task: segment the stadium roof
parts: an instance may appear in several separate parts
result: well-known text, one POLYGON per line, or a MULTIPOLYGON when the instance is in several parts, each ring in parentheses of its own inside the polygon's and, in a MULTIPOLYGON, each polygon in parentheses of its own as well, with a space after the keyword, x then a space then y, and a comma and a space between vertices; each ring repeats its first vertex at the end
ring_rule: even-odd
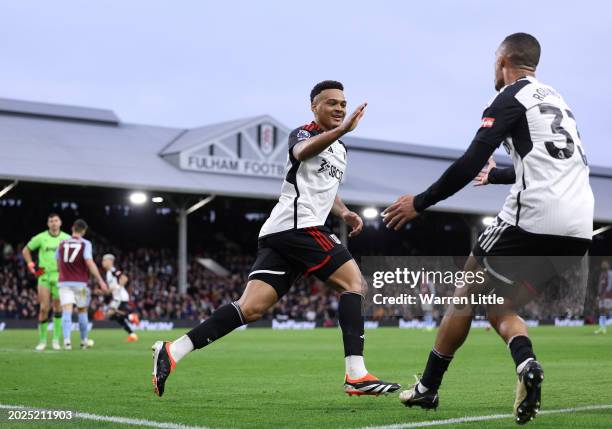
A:
MULTIPOLYGON (((286 140, 289 129, 268 114, 188 129, 122 123, 113 112, 108 110, 0 99, 0 179, 62 184, 84 185, 193 194, 211 194, 275 199, 281 187, 280 179, 287 155, 286 140)), ((340 194, 349 203, 364 205, 386 205, 402 194, 420 192, 433 182, 462 152, 458 150, 356 137, 345 137, 344 141, 349 150, 350 164, 340 194)), ((496 214, 504 202, 509 187, 500 185, 477 188, 470 186, 437 206, 438 210, 485 214, 496 214)), ((612 221, 612 168, 591 167, 591 183, 596 199, 596 221, 612 221)), ((495 157, 509 165, 509 157, 495 157)))

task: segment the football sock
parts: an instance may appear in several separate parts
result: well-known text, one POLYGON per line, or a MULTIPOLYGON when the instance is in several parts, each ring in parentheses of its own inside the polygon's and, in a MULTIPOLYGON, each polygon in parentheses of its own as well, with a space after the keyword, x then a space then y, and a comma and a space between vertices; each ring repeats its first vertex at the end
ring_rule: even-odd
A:
POLYGON ((39 321, 38 329, 39 331, 39 343, 46 343, 47 341, 47 335, 48 323, 47 321, 41 322, 39 321))
POLYGON ((511 354, 517 368, 517 373, 520 373, 528 361, 536 359, 535 355, 532 348, 532 344, 530 340, 527 336, 522 335, 518 335, 511 338, 508 344, 511 354))
POLYGON ((420 393, 424 393, 428 391, 430 389, 425 386, 419 381, 419 382, 416 387, 417 391, 420 393))
POLYGON ((63 309, 62 316, 62 326, 64 342, 68 341, 69 343, 70 341, 71 332, 72 320, 72 312, 67 311, 63 309))
POLYGON ((453 358, 453 356, 444 355, 438 352, 433 348, 429 355, 425 370, 418 386, 417 387, 421 393, 428 390, 432 390, 437 391, 441 385, 444 374, 448 368, 453 358), (427 389, 423 389, 424 386, 427 389))
POLYGON ((606 326, 607 319, 605 315, 600 315, 599 318, 599 325, 601 328, 605 328, 606 326))
POLYGON ((367 375, 368 373, 367 369, 366 369, 363 356, 355 355, 350 356, 345 356, 345 367, 346 373, 350 379, 354 379, 353 380, 361 378, 367 375))
POLYGON ((62 314, 60 313, 54 313, 53 318, 53 341, 60 341, 61 334, 62 330, 62 314))
POLYGON ((169 350, 170 348, 170 354, 176 363, 177 363, 185 356, 189 353, 194 350, 194 346, 191 340, 188 335, 184 335, 179 338, 170 344, 169 350))
POLYGON ((87 339, 88 331, 88 316, 86 312, 80 312, 79 311, 78 316, 80 335, 81 341, 83 341, 87 339))
POLYGON ((121 319, 120 323, 126 331, 128 334, 132 334, 133 332, 129 324, 128 316, 126 315, 127 316, 122 316, 121 319))
POLYGON ((130 334, 134 333, 133 332, 128 322, 128 316, 126 316, 116 313, 114 313, 111 317, 111 319, 116 321, 118 324, 122 326, 124 330, 125 330, 130 334))
POLYGON ((222 306, 213 312, 212 316, 190 331, 186 334, 191 341, 195 349, 200 349, 207 345, 224 336, 230 332, 246 323, 238 304, 236 302, 222 306))
POLYGON ((345 357, 352 356, 363 356, 364 344, 364 319, 362 315, 362 302, 363 298, 361 294, 350 292, 343 292, 340 297, 338 309, 338 314, 339 324, 342 331, 344 347, 345 357))

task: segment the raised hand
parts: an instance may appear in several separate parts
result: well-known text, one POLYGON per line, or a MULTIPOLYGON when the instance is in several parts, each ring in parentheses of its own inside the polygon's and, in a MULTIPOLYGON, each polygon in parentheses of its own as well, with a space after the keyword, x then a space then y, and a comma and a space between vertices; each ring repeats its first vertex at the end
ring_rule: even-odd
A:
POLYGON ((483 186, 489 184, 488 176, 491 169, 496 168, 496 163, 492 156, 490 157, 487 163, 473 180, 475 182, 473 186, 483 186))
POLYGON ((367 102, 357 107, 357 108, 344 122, 341 126, 344 133, 352 132, 357 126, 359 122, 364 115, 366 106, 367 106, 367 102))
POLYGON ((352 237, 356 236, 362 232, 363 226, 363 221, 360 216, 356 212, 349 211, 343 215, 343 219, 346 224, 352 228, 348 236, 352 237))
POLYGON ((382 212, 383 220, 387 228, 392 228, 397 231, 398 230, 411 220, 417 217, 418 213, 414 207, 414 196, 409 194, 401 196, 391 205, 382 212))

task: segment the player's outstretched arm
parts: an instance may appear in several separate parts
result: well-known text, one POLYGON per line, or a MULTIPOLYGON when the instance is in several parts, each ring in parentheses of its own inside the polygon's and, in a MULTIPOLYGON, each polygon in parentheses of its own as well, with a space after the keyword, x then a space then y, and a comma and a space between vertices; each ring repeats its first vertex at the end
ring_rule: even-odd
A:
POLYGON ((363 228, 363 222, 361 218, 358 214, 354 212, 349 210, 342 200, 339 195, 336 195, 332 208, 332 213, 336 216, 342 219, 351 229, 349 233, 349 237, 353 237, 361 233, 363 228))
POLYGON ((393 204, 383 211, 383 219, 387 227, 397 230, 414 218, 421 212, 440 201, 449 197, 464 187, 477 175, 494 151, 496 147, 483 144, 475 139, 466 152, 449 167, 438 180, 424 192, 416 196, 406 195, 399 197, 393 204))
POLYGON ((94 277, 98 283, 103 292, 107 293, 109 289, 106 283, 102 278, 98 269, 98 268, 93 260, 94 259, 85 259, 85 262, 90 272, 94 277))
POLYGON ((460 190, 476 177, 496 149, 507 135, 516 122, 525 112, 525 107, 511 94, 507 92, 500 92, 488 108, 484 111, 480 128, 466 152, 449 167, 436 182, 425 191, 415 196, 407 195, 400 197, 382 213, 386 227, 397 230, 427 208, 451 196, 460 190))
POLYGON ((354 130, 365 113, 365 108, 368 103, 363 103, 346 119, 342 125, 334 129, 326 131, 313 137, 303 140, 293 146, 292 151, 294 157, 299 161, 303 161, 312 158, 325 150, 334 142, 346 134, 354 130))

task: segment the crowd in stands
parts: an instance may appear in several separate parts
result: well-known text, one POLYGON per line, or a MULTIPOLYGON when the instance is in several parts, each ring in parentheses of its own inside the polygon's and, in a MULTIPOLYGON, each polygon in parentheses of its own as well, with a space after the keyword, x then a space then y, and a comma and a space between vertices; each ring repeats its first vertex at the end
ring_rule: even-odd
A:
MULTIPOLYGON (((136 250, 122 250, 101 242, 94 242, 94 257, 99 267, 102 254, 113 253, 116 257, 116 265, 126 273, 129 278, 128 288, 132 310, 140 315, 141 319, 156 320, 186 319, 199 320, 207 318, 215 308, 238 299, 246 284, 253 257, 227 250, 213 254, 194 255, 189 264, 187 293, 179 293, 177 284, 176 261, 175 253, 168 249, 140 248, 136 250), (198 256, 212 258, 227 269, 231 274, 227 276, 220 276, 207 269, 197 261, 198 256)), ((36 280, 28 271, 22 258, 20 246, 0 240, 0 319, 31 319, 37 316, 36 280)), ((313 276, 300 280, 264 318, 271 319, 321 320, 331 325, 336 317, 339 295, 325 286, 313 276)), ((558 306, 552 306, 545 296, 526 307, 525 317, 536 318, 553 318, 557 316, 580 316, 583 301, 569 295, 558 296, 558 306)), ((104 319, 111 296, 103 294, 97 285, 92 281, 90 313, 94 320, 104 319)), ((423 316, 422 309, 418 306, 404 306, 401 314, 378 308, 366 312, 368 318, 399 316, 409 320, 423 316)), ((452 287, 435 285, 436 295, 447 296, 452 295, 452 287)), ((434 310, 434 317, 439 319, 445 309, 438 305, 434 310)), ((431 266, 435 270, 441 267, 431 266)))
MULTIPOLYGON (((189 264, 187 293, 178 293, 175 253, 167 249, 155 249, 143 248, 125 251, 108 245, 94 242, 94 258, 100 267, 102 254, 113 253, 116 257, 116 266, 124 271, 129 278, 128 288, 131 309, 139 314, 141 319, 158 320, 181 319, 201 320, 209 316, 215 308, 238 299, 246 284, 249 271, 253 262, 252 256, 238 255, 228 251, 221 253, 194 255, 189 264), (230 276, 218 276, 197 262, 197 257, 210 257, 231 272, 230 276)), ((21 254, 21 247, 0 241, 0 319, 25 319, 37 317, 36 280, 28 271, 21 254)), ((264 317, 270 319, 274 317, 307 320, 330 320, 336 317, 339 297, 312 276, 301 281, 264 317)), ((103 294, 97 284, 92 280, 90 310, 93 319, 103 319, 111 297, 103 294)))

